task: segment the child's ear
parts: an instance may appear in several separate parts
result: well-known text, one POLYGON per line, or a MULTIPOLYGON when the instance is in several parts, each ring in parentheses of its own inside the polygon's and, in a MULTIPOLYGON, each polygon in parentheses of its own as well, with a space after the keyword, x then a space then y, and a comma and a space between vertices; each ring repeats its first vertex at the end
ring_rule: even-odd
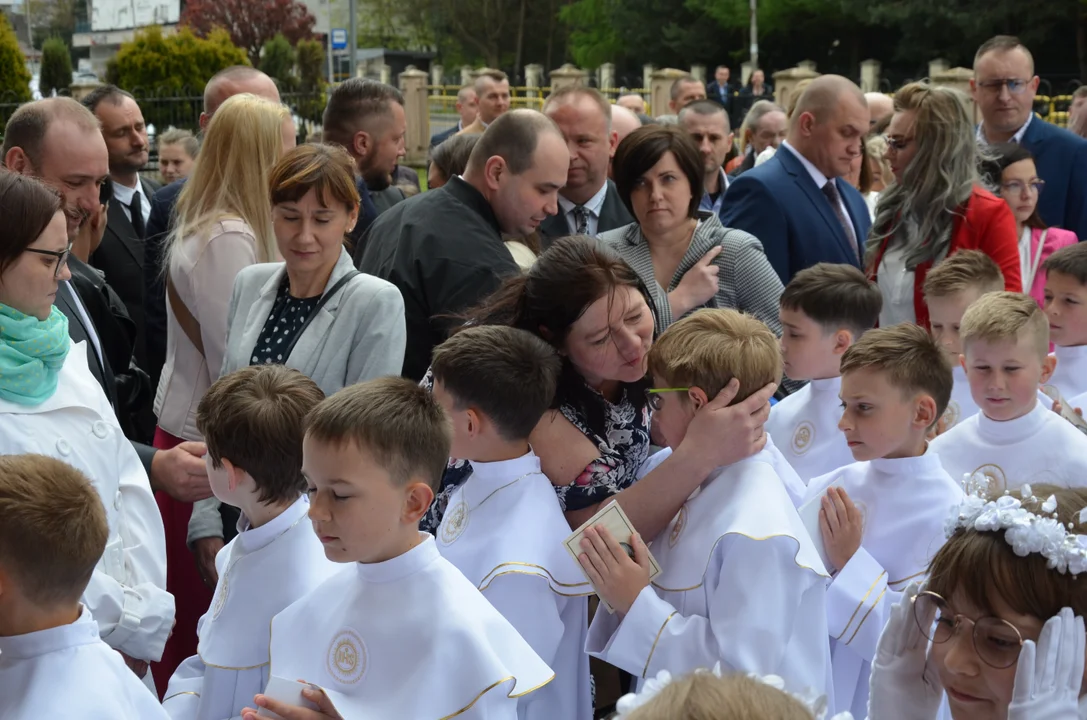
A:
POLYGON ((958 360, 960 365, 965 372, 967 368, 967 365, 964 353, 959 353, 958 360))
POLYGON ((1043 384, 1047 382, 1052 376, 1058 361, 1056 357, 1048 354, 1042 363, 1042 373, 1040 383, 1043 384))
POLYGON ((835 334, 834 341, 833 354, 841 356, 854 342, 854 337, 852 332, 846 329, 839 329, 835 334))
POLYGON ((915 407, 914 425, 926 429, 932 426, 938 419, 937 406, 936 402, 930 395, 924 394, 919 394, 916 400, 915 407))
POLYGON ((417 525, 432 503, 434 498, 434 492, 428 484, 417 479, 412 479, 405 488, 404 503, 401 520, 405 524, 417 525))
POLYGON ((481 432, 482 426, 482 419, 480 413, 474 408, 469 407, 464 411, 466 419, 466 429, 469 437, 475 438, 481 432))
POLYGON ((706 393, 701 388, 693 387, 688 390, 688 397, 694 407, 695 411, 696 411, 708 403, 708 399, 706 393))
POLYGON ((241 483, 243 479, 244 471, 240 468, 232 463, 227 457, 221 457, 220 463, 227 475, 229 491, 235 491, 241 483))

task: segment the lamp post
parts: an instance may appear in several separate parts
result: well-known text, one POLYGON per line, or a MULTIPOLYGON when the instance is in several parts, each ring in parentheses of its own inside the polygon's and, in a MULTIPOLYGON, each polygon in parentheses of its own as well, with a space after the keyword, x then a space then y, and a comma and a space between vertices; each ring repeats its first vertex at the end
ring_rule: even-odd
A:
POLYGON ((759 65, 758 56, 757 12, 757 0, 750 0, 750 59, 752 72, 757 69, 759 65))
POLYGON ((357 0, 349 0, 348 4, 349 10, 349 35, 348 40, 349 56, 348 69, 350 78, 356 77, 357 73, 357 0))

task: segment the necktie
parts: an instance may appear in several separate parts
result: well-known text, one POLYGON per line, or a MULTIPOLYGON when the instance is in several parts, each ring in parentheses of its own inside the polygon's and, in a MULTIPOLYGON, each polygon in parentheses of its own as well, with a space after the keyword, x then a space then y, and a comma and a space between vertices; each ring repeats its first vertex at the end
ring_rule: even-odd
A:
POLYGON ((836 186, 835 181, 832 179, 826 182, 822 189, 823 193, 827 198, 836 217, 841 226, 847 240, 850 244, 853 250, 855 257, 859 258, 859 253, 852 224, 845 214, 841 206, 839 193, 836 186))
POLYGON ((575 234, 582 235, 588 234, 588 223, 589 211, 583 206, 579 205, 573 209, 573 213, 576 227, 575 234))
POLYGON ((141 194, 137 191, 133 196, 132 200, 128 207, 130 212, 132 225, 138 236, 141 240, 145 239, 146 230, 144 218, 142 210, 141 194))

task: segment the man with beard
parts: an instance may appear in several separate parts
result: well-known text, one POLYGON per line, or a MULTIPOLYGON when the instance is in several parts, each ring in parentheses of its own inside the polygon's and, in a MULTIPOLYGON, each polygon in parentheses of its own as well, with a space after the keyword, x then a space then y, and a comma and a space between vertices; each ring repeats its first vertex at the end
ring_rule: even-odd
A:
POLYGON ((405 149, 406 118, 403 105, 404 99, 399 90, 385 83, 361 78, 352 78, 337 86, 330 95, 323 117, 323 141, 343 146, 352 157, 356 166, 357 186, 360 197, 360 210, 358 220, 350 236, 356 265, 361 258, 365 245, 365 233, 379 213, 371 194, 386 190, 392 183, 392 174, 405 149))

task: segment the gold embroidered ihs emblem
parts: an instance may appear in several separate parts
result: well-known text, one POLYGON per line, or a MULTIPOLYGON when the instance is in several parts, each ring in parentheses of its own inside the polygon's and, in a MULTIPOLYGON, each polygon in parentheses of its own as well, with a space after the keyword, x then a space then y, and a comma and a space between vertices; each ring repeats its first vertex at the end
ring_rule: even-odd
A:
POLYGON ((813 424, 808 421, 803 421, 797 427, 792 438, 791 444, 793 452, 798 455, 802 455, 807 452, 810 448, 815 438, 815 429, 813 424))
POLYGON ((215 592, 214 600, 212 608, 212 615, 213 619, 217 619, 225 607, 226 602, 229 589, 229 573, 225 573, 219 578, 215 592))
POLYGON ((360 636, 354 631, 350 629, 343 629, 333 639, 329 647, 326 662, 328 673, 337 681, 344 684, 352 684, 358 682, 364 674, 367 668, 367 659, 365 646, 360 636))
POLYGON ((951 402, 950 400, 943 416, 945 431, 950 429, 958 423, 960 416, 960 409, 959 404, 952 400, 951 402))
POLYGON ((1004 493, 1006 489, 1006 474, 1000 466, 995 464, 985 464, 976 469, 970 476, 963 481, 964 489, 967 494, 975 494, 993 497, 1004 493))
POLYGON ((442 542, 447 545, 452 543, 459 538, 466 528, 469 520, 469 515, 468 506, 462 500, 448 512, 443 520, 440 534, 442 542))
POLYGON ((676 517, 674 524, 669 537, 669 547, 671 548, 675 546, 687 522, 688 509, 686 505, 683 505, 676 517))

